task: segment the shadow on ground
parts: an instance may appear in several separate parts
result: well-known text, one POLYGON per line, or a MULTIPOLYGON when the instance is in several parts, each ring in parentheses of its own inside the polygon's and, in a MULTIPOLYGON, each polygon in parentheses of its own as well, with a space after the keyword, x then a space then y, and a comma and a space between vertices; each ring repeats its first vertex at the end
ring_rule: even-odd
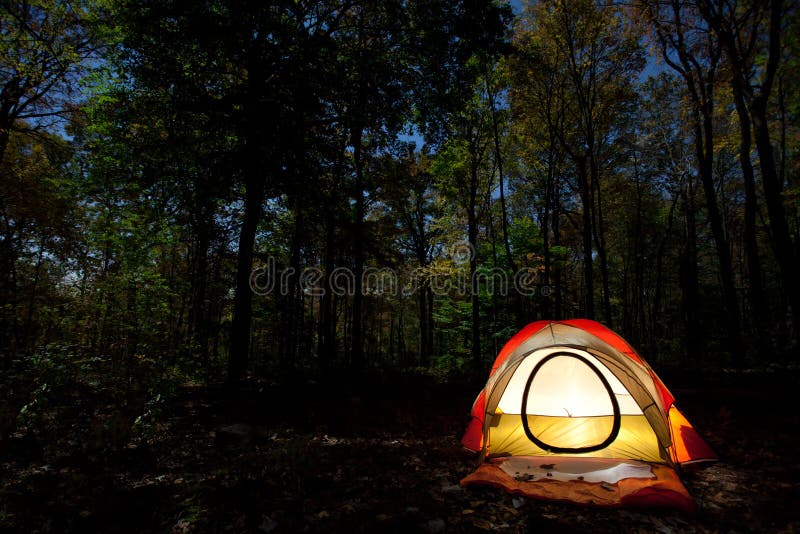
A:
MULTIPOLYGON (((91 409, 90 399, 81 409, 81 394, 57 414, 67 431, 53 436, 16 436, 6 448, 0 469, 0 528, 28 532, 172 532, 417 531, 440 532, 489 530, 518 531, 536 530, 614 532, 800 531, 800 446, 797 380, 774 373, 738 373, 686 380, 670 375, 666 383, 685 385, 674 390, 683 411, 721 456, 720 463, 684 471, 681 476, 697 503, 696 516, 641 510, 598 509, 525 500, 487 488, 461 488, 458 481, 474 468, 474 458, 458 444, 476 388, 472 385, 442 385, 419 377, 363 382, 356 385, 302 383, 289 388, 250 381, 235 395, 217 387, 183 385, 146 439, 126 440, 112 451, 94 452, 86 443, 88 433, 71 435, 67 421, 91 409)), ((102 428, 113 431, 113 421, 102 428)))

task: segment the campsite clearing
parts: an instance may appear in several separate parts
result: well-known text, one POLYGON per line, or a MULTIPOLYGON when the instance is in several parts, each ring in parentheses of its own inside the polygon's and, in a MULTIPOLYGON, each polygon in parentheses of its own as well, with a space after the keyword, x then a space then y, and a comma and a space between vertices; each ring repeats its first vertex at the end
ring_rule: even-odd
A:
MULTIPOLYGON (((183 386, 146 445, 122 449, 99 457, 79 444, 89 430, 77 413, 66 407, 50 423, 57 439, 34 455, 7 454, 0 465, 0 525, 11 530, 33 532, 233 531, 238 532, 420 530, 436 532, 541 528, 599 532, 634 531, 800 531, 800 446, 797 378, 790 373, 718 373, 714 375, 661 371, 689 418, 717 452, 722 461, 696 471, 685 471, 683 479, 699 510, 694 518, 674 512, 590 508, 522 499, 490 488, 461 488, 459 481, 474 469, 474 458, 458 444, 475 384, 438 385, 425 379, 395 380, 342 390, 338 416, 330 417, 330 388, 301 386, 307 394, 285 410, 268 409, 286 396, 287 387, 250 383, 236 396, 217 388, 183 386)), ((98 400, 83 396, 72 404, 98 400)))

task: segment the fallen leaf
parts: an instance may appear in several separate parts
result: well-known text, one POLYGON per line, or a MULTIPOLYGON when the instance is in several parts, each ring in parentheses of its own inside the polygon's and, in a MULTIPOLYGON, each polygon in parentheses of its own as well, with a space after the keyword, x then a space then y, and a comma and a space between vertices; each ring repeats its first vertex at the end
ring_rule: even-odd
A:
POLYGON ((270 517, 265 515, 266 516, 262 516, 262 522, 258 527, 261 532, 271 532, 277 528, 278 523, 270 517))

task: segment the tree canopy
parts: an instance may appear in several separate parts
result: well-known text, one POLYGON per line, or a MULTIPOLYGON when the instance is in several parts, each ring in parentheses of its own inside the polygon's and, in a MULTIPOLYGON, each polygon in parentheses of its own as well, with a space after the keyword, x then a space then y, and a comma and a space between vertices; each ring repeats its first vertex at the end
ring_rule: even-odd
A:
POLYGON ((792 357, 798 337, 796 266, 800 241, 797 212, 795 8, 780 2, 636 2, 632 5, 547 1, 516 9, 499 2, 308 2, 47 1, 3 3, 0 54, 0 206, 2 210, 2 364, 8 369, 53 349, 108 360, 121 373, 141 356, 204 379, 236 381, 247 373, 318 373, 333 369, 417 368, 434 374, 483 369, 510 333, 532 319, 582 316, 600 319, 665 361, 708 366, 766 364, 792 357), (273 282, 273 291, 254 290, 261 274, 273 282))

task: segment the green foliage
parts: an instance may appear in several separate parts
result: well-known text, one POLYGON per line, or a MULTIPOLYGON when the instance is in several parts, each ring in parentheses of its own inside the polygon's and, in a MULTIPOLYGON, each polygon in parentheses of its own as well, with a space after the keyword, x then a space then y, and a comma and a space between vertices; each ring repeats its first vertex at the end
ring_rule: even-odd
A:
POLYGON ((73 103, 73 91, 78 80, 95 50, 93 40, 86 38, 89 32, 87 27, 93 17, 90 3, 55 0, 32 0, 25 2, 4 2, 0 8, 0 25, 3 29, 3 38, 0 42, 0 88, 0 161, 4 153, 10 132, 30 132, 33 126, 45 119, 57 117, 68 112, 73 103))
POLYGON ((31 399, 27 404, 23 405, 17 417, 17 425, 24 427, 28 427, 35 426, 47 401, 46 396, 49 390, 49 385, 45 382, 31 394, 31 399))
POLYGON ((437 329, 446 340, 445 346, 453 356, 444 356, 445 361, 456 361, 467 357, 469 350, 468 339, 469 341, 470 324, 469 319, 471 307, 469 300, 456 300, 448 296, 436 298, 436 304, 433 315, 434 323, 437 329))
POLYGON ((156 395, 145 402, 142 414, 137 416, 133 422, 133 431, 138 435, 140 439, 145 440, 153 435, 158 421, 162 416, 166 403, 164 398, 161 393, 156 393, 156 395))
MULTIPOLYGON (((707 231, 708 204, 688 183, 697 172, 686 97, 674 76, 663 73, 641 83, 643 27, 625 7, 589 1, 536 3, 511 26, 508 7, 499 3, 423 2, 344 5, 334 2, 241 5, 38 0, 0 9, 5 40, 0 47, 2 160, 0 164, 0 356, 4 367, 30 376, 12 406, 25 427, 48 411, 52 393, 84 378, 105 391, 127 390, 122 376, 147 386, 123 417, 142 441, 153 437, 175 381, 221 379, 230 354, 236 295, 247 294, 248 261, 238 262, 247 194, 258 195, 253 264, 262 267, 272 258, 284 274, 285 289, 255 298, 245 315, 253 369, 259 374, 319 373, 352 363, 359 338, 369 367, 428 367, 438 376, 466 372, 467 362, 482 365, 521 324, 536 318, 585 316, 587 296, 609 302, 600 316, 656 358, 668 360, 684 342, 689 223, 697 229, 699 316, 711 332, 724 321, 714 304, 719 273, 707 231), (331 295, 303 293, 298 273, 306 267, 324 271, 387 266, 420 282, 415 294, 331 295), (503 272, 512 291, 504 296, 482 281, 474 302, 470 293, 470 268, 483 280, 503 272), (553 294, 516 295, 512 265, 553 294), (477 261, 454 262, 452 247, 472 239, 477 261), (432 295, 431 283, 441 278, 451 281, 449 293, 432 295), (424 135, 427 146, 415 150, 402 132, 424 135), (359 300, 362 331, 356 336, 353 312, 359 300), (505 45, 512 30, 514 50, 505 45), (594 262, 586 278, 586 257, 594 262)), ((741 132, 729 105, 732 94, 725 84, 715 88, 717 183, 733 256, 742 257, 742 184, 735 153, 741 132)), ((787 33, 779 73, 780 92, 769 101, 785 182, 781 198, 794 234, 798 207, 797 90, 792 85, 797 39, 787 33)), ((769 246, 770 224, 759 222, 758 233, 772 320, 782 325, 781 282, 769 246)), ((749 277, 744 263, 737 268, 737 283, 746 289, 749 277)), ((789 10, 787 26, 797 26, 797 11, 789 10)))

